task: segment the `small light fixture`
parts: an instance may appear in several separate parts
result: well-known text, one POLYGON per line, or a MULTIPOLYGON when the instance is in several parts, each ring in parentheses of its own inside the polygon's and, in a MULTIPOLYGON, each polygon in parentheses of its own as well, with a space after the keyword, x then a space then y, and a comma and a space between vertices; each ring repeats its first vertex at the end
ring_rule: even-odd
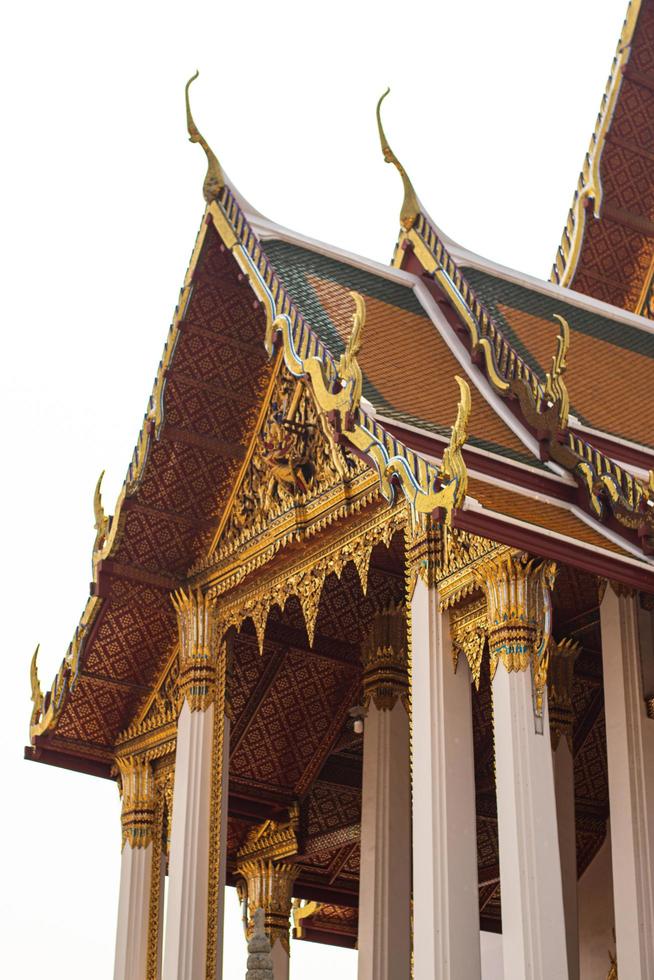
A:
POLYGON ((349 709, 349 715, 353 720, 353 730, 355 734, 360 735, 364 732, 364 719, 366 714, 366 710, 364 706, 358 705, 349 709))

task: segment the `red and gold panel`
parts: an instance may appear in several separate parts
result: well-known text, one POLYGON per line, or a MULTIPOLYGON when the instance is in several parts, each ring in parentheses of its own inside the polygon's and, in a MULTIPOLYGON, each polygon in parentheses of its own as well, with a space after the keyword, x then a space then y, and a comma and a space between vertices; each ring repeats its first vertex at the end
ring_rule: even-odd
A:
POLYGON ((245 778, 254 786, 271 786, 290 790, 297 789, 318 754, 328 754, 330 735, 334 740, 339 732, 333 730, 333 719, 349 708, 353 682, 357 683, 358 675, 356 667, 302 651, 289 650, 282 666, 262 701, 248 731, 248 736, 239 747, 231 761, 230 772, 237 778, 245 778))
POLYGON ((84 672, 138 685, 147 689, 153 684, 160 668, 162 650, 170 653, 176 640, 177 632, 175 616, 168 592, 134 583, 112 576, 109 580, 108 595, 103 604, 104 613, 101 617, 84 661, 84 672))

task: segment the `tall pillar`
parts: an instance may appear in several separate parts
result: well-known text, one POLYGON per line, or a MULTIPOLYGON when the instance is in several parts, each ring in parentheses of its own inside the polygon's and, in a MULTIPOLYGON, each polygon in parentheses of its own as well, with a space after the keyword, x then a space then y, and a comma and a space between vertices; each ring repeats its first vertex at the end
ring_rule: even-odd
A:
POLYGON ((411 812, 407 665, 406 660, 406 616, 403 607, 392 607, 376 615, 363 649, 363 679, 364 701, 367 713, 364 725, 358 944, 358 980, 409 980, 411 949, 411 812))
POLYGON ((480 953, 474 767, 470 674, 464 662, 454 672, 448 614, 440 612, 436 580, 435 544, 430 532, 414 544, 408 555, 411 582, 415 580, 410 606, 410 643, 413 771, 412 796, 413 846, 413 947, 415 980, 478 980, 481 973, 480 953))
POLYGON ((117 760, 121 781, 122 807, 122 851, 114 980, 145 980, 146 974, 153 848, 152 838, 155 804, 154 777, 149 763, 136 757, 117 760))
MULTIPOLYGON (((619 586, 606 587, 600 606, 607 748, 617 963, 619 975, 634 980, 654 977, 654 721, 648 717, 644 692, 639 635, 639 608, 637 596, 619 586)), ((642 653, 646 664, 653 651, 644 649, 642 653)))
POLYGON ((572 738, 574 717, 572 699, 574 663, 580 649, 577 643, 566 639, 557 643, 551 642, 548 675, 548 703, 550 734, 553 757, 555 792, 565 920, 569 976, 570 980, 579 980, 579 953, 576 844, 573 743, 572 738))
POLYGON ((289 980, 290 968, 290 918, 293 886, 299 870, 298 864, 270 859, 256 858, 248 860, 239 860, 238 869, 244 880, 248 913, 248 937, 252 936, 257 913, 261 908, 264 914, 263 925, 270 944, 273 969, 273 980, 289 980))
POLYGON ((183 704, 178 719, 168 893, 164 947, 164 980, 216 980, 222 976, 222 924, 224 912, 224 880, 226 857, 225 823, 227 806, 226 787, 229 757, 229 719, 227 715, 226 687, 227 649, 221 638, 215 605, 200 593, 179 593, 174 597, 179 629, 179 686, 183 704))
POLYGON ((594 980, 606 977, 609 966, 609 953, 615 949, 614 913, 611 856, 610 828, 607 828, 606 838, 579 880, 578 887, 579 950, 581 980, 594 980))
POLYGON ((552 758, 548 717, 546 675, 551 616, 550 588, 556 571, 552 563, 538 563, 521 554, 503 552, 484 561, 481 581, 486 592, 493 701, 502 914, 504 973, 506 980, 568 980, 565 925, 552 758))

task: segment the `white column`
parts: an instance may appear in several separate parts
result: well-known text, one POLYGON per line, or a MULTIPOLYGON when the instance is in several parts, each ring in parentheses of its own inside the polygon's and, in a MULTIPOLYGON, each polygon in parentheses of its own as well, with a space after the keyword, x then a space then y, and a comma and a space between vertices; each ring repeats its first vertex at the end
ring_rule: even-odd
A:
POLYGON ((145 980, 147 964, 148 937, 153 849, 152 834, 154 818, 154 780, 149 763, 133 758, 117 760, 121 778, 123 847, 122 852, 114 976, 114 980, 145 980))
POLYGON ((492 686, 501 895, 504 973, 506 980, 567 980, 568 974, 562 883, 547 694, 547 669, 551 630, 551 591, 556 573, 556 566, 507 549, 488 556, 481 564, 479 578, 486 594, 492 686))
MULTIPOLYGON (((638 629, 639 610, 637 597, 623 592, 619 596, 610 585, 606 589, 600 606, 611 829, 617 960, 619 976, 637 980, 654 977, 654 722, 647 717, 643 686, 638 629)), ((652 651, 643 650, 644 658, 652 657, 652 651)))
POLYGON ((210 796, 214 704, 205 710, 192 712, 186 700, 182 707, 178 721, 168 895, 164 949, 164 980, 193 980, 205 975, 208 910, 210 796))
POLYGON ((411 603, 411 637, 413 749, 413 927, 415 980, 478 980, 481 974, 474 773, 470 675, 466 662, 461 662, 454 674, 448 615, 439 612, 437 590, 418 577, 411 603))
POLYGON ((273 964, 273 980, 289 980, 290 970, 290 958, 289 953, 280 940, 276 939, 272 948, 271 953, 273 964))
POLYGON ((358 944, 358 980, 409 980, 411 947, 411 812, 407 665, 406 660, 406 618, 404 608, 393 607, 377 614, 363 648, 364 675, 363 679, 364 701, 368 710, 364 726, 358 944))
POLYGON ((562 737, 553 753, 553 764, 562 884, 569 980, 579 980, 579 953, 578 930, 576 842, 574 783, 574 762, 568 741, 562 737))
POLYGON ((114 976, 114 980, 145 980, 147 957, 150 889, 152 862, 152 842, 146 847, 133 848, 129 843, 124 846, 121 859, 121 868, 114 976))
POLYGON ((229 756, 229 723, 225 713, 226 652, 218 634, 218 625, 213 605, 201 595, 179 593, 175 598, 180 634, 180 689, 183 701, 178 720, 169 869, 169 880, 164 943, 164 980, 195 980, 206 977, 209 971, 217 978, 222 977, 222 922, 224 907, 225 824, 227 800, 224 794, 229 756))
POLYGON ((264 853, 276 845, 277 849, 285 850, 290 858, 297 850, 297 839, 295 835, 299 810, 294 807, 288 824, 274 824, 271 831, 264 823, 260 837, 247 842, 239 852, 238 871, 243 877, 244 883, 241 900, 247 902, 248 934, 252 938, 256 916, 259 910, 263 910, 265 932, 270 942, 274 980, 288 980, 290 965, 290 920, 293 886, 299 870, 299 865, 282 860, 277 861, 267 857, 263 858, 255 856, 259 847, 264 853), (244 851, 248 851, 249 856, 245 856, 244 851))
POLYGON ((611 852, 610 831, 607 829, 607 836, 601 847, 581 877, 578 884, 579 950, 580 962, 580 980, 593 980, 606 977, 609 967, 609 951, 615 952, 613 892, 611 862, 611 852))
POLYGON ((581 647, 567 638, 556 644, 551 644, 548 678, 548 703, 550 736, 552 745, 557 822, 561 868, 569 978, 573 980, 579 980, 579 954, 577 888, 576 834, 574 780, 574 762, 572 744, 574 714, 572 700, 572 688, 574 676, 574 663, 581 647))
POLYGON ((552 758, 547 710, 547 691, 543 695, 543 733, 535 732, 531 671, 527 669, 510 672, 500 662, 493 683, 493 699, 503 942, 505 979, 512 980, 565 980, 568 976, 565 925, 552 758))

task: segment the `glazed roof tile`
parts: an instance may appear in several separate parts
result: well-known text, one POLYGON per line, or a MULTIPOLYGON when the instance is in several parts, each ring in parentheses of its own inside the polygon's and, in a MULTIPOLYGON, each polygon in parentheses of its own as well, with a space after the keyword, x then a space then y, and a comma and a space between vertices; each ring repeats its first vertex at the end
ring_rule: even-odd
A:
MULTIPOLYGON (((342 353, 351 328, 352 304, 348 291, 355 290, 365 296, 367 317, 359 360, 364 375, 363 388, 365 396, 385 417, 448 437, 452 419, 452 378, 462 367, 439 335, 411 287, 333 259, 313 250, 286 242, 270 240, 265 242, 266 253, 291 296, 335 358, 342 353)), ((494 412, 473 385, 469 444, 485 451, 541 469, 541 463, 529 452, 511 429, 494 412)))
POLYGON ((631 0, 598 115, 595 129, 584 163, 552 273, 552 280, 617 306, 654 319, 654 82, 654 0, 631 0))
POLYGON ((554 314, 565 317, 570 325, 571 338, 566 381, 569 390, 572 414, 583 424, 654 449, 654 430, 649 412, 643 410, 643 403, 654 389, 654 333, 589 311, 562 301, 558 296, 522 286, 478 269, 465 268, 465 275, 489 313, 498 321, 511 344, 533 370, 543 376, 550 368, 557 328, 554 314))

